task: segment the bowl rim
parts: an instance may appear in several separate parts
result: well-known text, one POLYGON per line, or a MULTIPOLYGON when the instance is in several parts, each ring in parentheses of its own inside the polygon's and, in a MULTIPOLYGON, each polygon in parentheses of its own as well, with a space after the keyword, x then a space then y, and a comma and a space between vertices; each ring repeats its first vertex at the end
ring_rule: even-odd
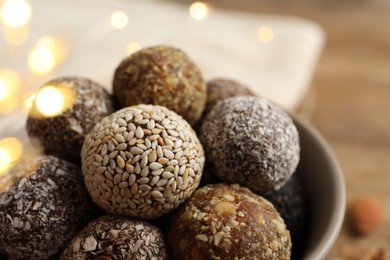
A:
POLYGON ((321 133, 309 122, 301 116, 294 114, 292 116, 294 121, 298 122, 298 124, 307 129, 309 134, 314 138, 323 149, 325 158, 330 161, 333 174, 332 177, 335 181, 335 197, 338 198, 335 202, 334 208, 337 210, 332 214, 329 226, 319 242, 309 253, 304 255, 303 259, 325 259, 335 242, 340 232, 344 220, 346 207, 346 188, 342 170, 341 167, 333 150, 321 133))

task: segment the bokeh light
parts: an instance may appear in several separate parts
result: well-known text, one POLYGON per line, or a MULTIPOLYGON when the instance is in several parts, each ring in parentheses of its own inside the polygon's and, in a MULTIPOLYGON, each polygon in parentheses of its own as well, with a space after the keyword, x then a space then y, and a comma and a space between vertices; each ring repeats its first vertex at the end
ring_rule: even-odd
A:
POLYGON ((9 26, 14 28, 23 26, 25 25, 30 21, 31 17, 31 9, 30 5, 27 1, 23 0, 6 0, 3 5, 1 9, 1 18, 4 23, 9 26))
POLYGON ((260 27, 257 32, 257 37, 260 42, 266 44, 271 42, 274 38, 274 32, 270 27, 264 26, 262 27, 260 27))
POLYGON ((142 46, 137 42, 130 42, 126 47, 126 54, 129 55, 130 55, 136 52, 142 48, 142 46))
POLYGON ((9 169, 13 162, 15 162, 21 158, 23 151, 23 146, 21 142, 17 139, 12 137, 8 137, 0 140, 0 174, 4 173, 5 171, 9 169))
POLYGON ((128 17, 126 13, 121 11, 117 11, 113 13, 112 14, 110 18, 111 25, 116 29, 121 29, 125 28, 128 24, 128 17))
POLYGON ((190 16, 195 20, 202 20, 208 17, 210 12, 210 8, 208 4, 203 2, 195 2, 193 3, 192 3, 189 9, 190 16))
POLYGON ((68 49, 64 41, 60 37, 55 38, 50 36, 42 36, 37 42, 31 50, 28 57, 28 65, 31 71, 39 75, 51 73, 66 57, 68 53, 68 49))
POLYGON ((61 113, 64 107, 65 100, 63 95, 61 91, 57 88, 52 86, 44 86, 38 93, 35 101, 37 108, 41 114, 47 117, 52 117, 57 115, 61 113))
POLYGON ((37 74, 46 74, 50 72, 54 69, 56 62, 56 58, 53 49, 54 41, 55 40, 48 36, 44 36, 38 40, 36 45, 32 49, 28 57, 28 63, 30 70, 37 74))

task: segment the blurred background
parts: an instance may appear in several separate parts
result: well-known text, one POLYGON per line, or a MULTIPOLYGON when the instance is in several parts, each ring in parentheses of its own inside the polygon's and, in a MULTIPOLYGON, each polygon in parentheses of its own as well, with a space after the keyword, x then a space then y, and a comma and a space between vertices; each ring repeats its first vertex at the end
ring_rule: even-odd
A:
POLYGON ((328 259, 377 259, 379 250, 390 251, 390 122, 390 2, 386 0, 272 0, 265 1, 241 0, 217 0, 198 3, 194 6, 194 1, 125 1, 62 1, 34 0, 1 0, 0 83, 0 173, 29 149, 23 128, 26 114, 38 88, 48 80, 56 76, 73 74, 89 77, 110 89, 113 71, 122 58, 143 47, 160 43, 169 43, 183 48, 201 67, 207 79, 218 76, 229 76, 248 85, 261 95, 265 95, 289 109, 307 118, 325 137, 337 155, 345 176, 348 202, 367 195, 375 197, 383 207, 383 220, 375 231, 367 236, 358 236, 350 232, 347 219, 328 259))

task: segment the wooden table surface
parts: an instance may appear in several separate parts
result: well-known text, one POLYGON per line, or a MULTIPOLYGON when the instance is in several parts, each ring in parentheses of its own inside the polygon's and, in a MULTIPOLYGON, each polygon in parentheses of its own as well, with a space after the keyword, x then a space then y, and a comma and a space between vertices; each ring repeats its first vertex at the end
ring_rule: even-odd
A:
POLYGON ((311 88, 316 95, 316 101, 310 119, 314 126, 322 133, 336 153, 344 173, 347 191, 347 198, 349 202, 360 196, 371 195, 377 198, 384 206, 384 218, 379 228, 373 233, 364 237, 359 237, 351 233, 346 219, 337 241, 329 255, 328 259, 373 259, 372 255, 378 250, 385 249, 390 256, 390 2, 382 1, 301 1, 287 1, 215 0, 209 2, 214 6, 223 8, 270 14, 285 14, 310 19, 322 25, 327 35, 326 45, 314 75, 311 88))

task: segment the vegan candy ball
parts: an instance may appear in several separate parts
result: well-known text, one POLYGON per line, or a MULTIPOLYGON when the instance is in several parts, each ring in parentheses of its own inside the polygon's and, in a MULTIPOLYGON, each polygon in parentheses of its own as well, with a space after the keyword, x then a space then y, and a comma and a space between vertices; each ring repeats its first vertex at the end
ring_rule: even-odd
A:
POLYGON ((168 243, 174 259, 290 259, 291 249, 290 235, 280 215, 268 201, 256 195, 249 190, 238 185, 214 184, 198 189, 187 203, 181 209, 173 223, 168 236, 168 243))
POLYGON ((217 78, 207 82, 207 99, 206 106, 204 111, 204 115, 207 115, 218 102, 222 101, 231 97, 240 96, 256 96, 249 88, 234 80, 225 78, 217 78))
POLYGON ((122 61, 115 71, 113 82, 113 91, 114 97, 120 107, 123 107, 140 104, 151 104, 164 106, 174 111, 185 118, 192 126, 200 117, 205 105, 207 94, 206 85, 198 68, 190 58, 185 53, 178 49, 170 46, 162 45, 143 49, 133 54, 122 61))
POLYGON ((79 164, 81 148, 86 135, 90 132, 96 123, 109 114, 113 112, 113 104, 110 96, 102 86, 86 78, 78 77, 62 77, 50 81, 40 88, 29 114, 26 127, 29 136, 33 143, 38 142, 47 154, 52 154, 79 164))
POLYGON ((243 96, 241 97, 233 97, 218 103, 208 115, 201 126, 200 137, 205 149, 207 160, 212 167, 215 175, 224 181, 234 183, 238 183, 249 188, 256 193, 261 193, 281 186, 288 180, 295 170, 299 161, 300 149, 298 132, 291 118, 283 109, 263 98, 243 96))
POLYGON ((95 127, 87 137, 82 150, 82 166, 86 186, 93 200, 102 208, 108 212, 126 216, 152 219, 163 215, 177 208, 179 204, 188 198, 199 185, 205 159, 203 149, 195 133, 189 124, 180 116, 165 107, 150 105, 139 105, 122 109, 105 118, 99 123, 95 127))
POLYGON ((70 163, 52 156, 40 156, 33 159, 22 161, 8 172, 1 175, 0 180, 0 252, 12 259, 45 259, 58 256, 70 240, 95 216, 97 208, 89 198, 83 182, 81 169, 70 163))
POLYGON ((111 216, 103 216, 93 221, 78 234, 71 242, 61 256, 61 260, 86 259, 99 259, 103 260, 114 259, 150 259, 163 260, 168 258, 166 248, 164 237, 159 229, 145 222, 136 220, 132 220, 121 217, 111 216))
POLYGON ((301 259, 306 240, 309 216, 309 203, 307 194, 302 182, 294 173, 289 180, 279 189, 269 191, 262 196, 270 201, 276 209, 279 212, 291 234, 292 242, 292 253, 293 259, 301 259))

